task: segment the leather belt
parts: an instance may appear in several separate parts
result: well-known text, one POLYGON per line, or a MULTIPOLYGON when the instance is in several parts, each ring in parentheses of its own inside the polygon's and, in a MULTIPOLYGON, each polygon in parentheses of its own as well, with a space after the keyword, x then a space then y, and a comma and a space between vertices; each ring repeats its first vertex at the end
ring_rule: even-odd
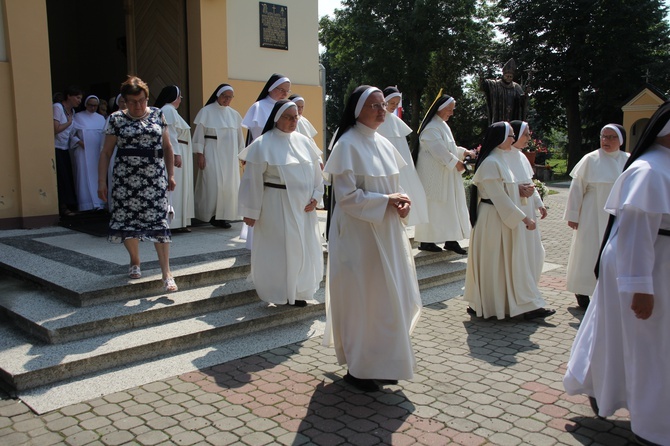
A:
POLYGON ((188 145, 188 142, 184 140, 178 140, 177 139, 178 143, 188 145))
POLYGON ((670 236, 670 230, 668 229, 659 229, 658 234, 664 236, 670 236))
POLYGON ((485 199, 483 198, 479 200, 483 203, 484 203, 488 204, 493 205, 493 202, 489 199, 485 199))
POLYGON ((287 189, 286 185, 282 184, 269 183, 265 182, 264 181, 264 186, 279 189, 287 189))
POLYGON ((204 138, 209 139, 217 139, 217 136, 215 135, 204 135, 204 138))
POLYGON ((142 149, 119 149, 116 156, 122 156, 120 157, 128 156, 132 156, 152 158, 163 158, 163 149, 152 150, 142 149))

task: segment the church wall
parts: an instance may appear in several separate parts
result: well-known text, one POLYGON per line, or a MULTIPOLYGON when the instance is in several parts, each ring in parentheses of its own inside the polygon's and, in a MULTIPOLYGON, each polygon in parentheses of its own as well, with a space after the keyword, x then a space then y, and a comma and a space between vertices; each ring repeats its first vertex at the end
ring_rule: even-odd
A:
POLYGON ((4 99, 0 103, 0 156, 4 160, 0 165, 0 228, 42 226, 56 223, 58 210, 55 168, 54 161, 53 120, 51 101, 51 86, 46 6, 45 0, 4 1, 5 39, 8 61, 0 63, 0 91, 4 99))
MULTIPOLYGON (((58 205, 53 141, 52 88, 47 0, 0 0, 4 12, 6 62, 0 60, 0 91, 4 99, 0 104, 0 155, 4 161, 0 165, 0 229, 36 227, 54 225, 58 220, 58 205)), ((255 0, 188 0, 186 4, 190 113, 193 118, 217 85, 226 82, 235 88, 234 108, 243 116, 256 98, 268 77, 274 72, 284 73, 293 80, 292 90, 306 99, 305 115, 320 133, 316 139, 319 146, 323 145, 322 89, 319 84, 318 37, 318 17, 317 2, 313 0, 275 0, 289 8, 289 51, 259 48, 259 2, 255 0)))

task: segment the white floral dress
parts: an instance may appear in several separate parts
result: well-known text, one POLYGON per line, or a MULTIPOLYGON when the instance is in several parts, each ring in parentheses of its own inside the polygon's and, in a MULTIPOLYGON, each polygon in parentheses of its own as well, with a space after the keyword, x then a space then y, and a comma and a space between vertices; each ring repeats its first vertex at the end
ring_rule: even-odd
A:
POLYGON ((111 114, 105 133, 117 136, 117 153, 112 178, 112 197, 113 211, 109 225, 109 242, 118 243, 131 238, 168 244, 172 239, 167 220, 167 178, 163 156, 154 157, 153 152, 162 148, 162 136, 166 123, 161 110, 150 106, 147 115, 139 119, 133 118, 122 111, 111 114), (148 156, 129 155, 128 150, 135 154, 145 150, 148 156))

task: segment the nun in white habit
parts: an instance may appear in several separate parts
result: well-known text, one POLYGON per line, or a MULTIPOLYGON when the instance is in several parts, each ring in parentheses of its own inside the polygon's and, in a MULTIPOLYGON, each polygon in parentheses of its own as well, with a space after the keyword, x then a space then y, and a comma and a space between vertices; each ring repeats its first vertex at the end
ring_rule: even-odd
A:
POLYGON ((291 83, 289 78, 281 74, 275 73, 269 78, 259 96, 246 113, 242 122, 242 126, 248 129, 246 143, 248 145, 261 135, 270 114, 276 102, 287 98, 290 93, 291 83))
MULTIPOLYGON (((534 171, 529 161, 522 151, 526 146, 531 136, 528 122, 515 120, 510 122, 515 136, 511 151, 505 152, 509 168, 512 172, 515 182, 519 190, 520 200, 520 208, 526 215, 535 220, 547 218, 547 211, 541 198, 533 183, 534 171)), ((539 224, 534 231, 520 231, 526 238, 528 265, 532 268, 535 281, 539 284, 545 256, 545 250, 542 244, 539 224)))
POLYGON ((214 91, 203 108, 197 114, 194 121, 196 127, 193 136, 193 151, 196 155, 198 171, 195 190, 195 218, 226 229, 232 227, 228 221, 238 219, 238 193, 240 178, 238 155, 244 146, 244 139, 241 127, 242 116, 230 106, 234 95, 233 88, 228 84, 221 84, 214 91))
POLYGON ((174 209, 174 216, 170 225, 171 230, 180 229, 190 232, 187 227, 191 225, 191 220, 194 216, 193 154, 191 140, 191 129, 189 125, 179 114, 177 110, 181 103, 182 98, 180 90, 176 85, 164 87, 157 98, 154 106, 162 110, 167 124, 170 141, 174 150, 175 176, 176 186, 174 190, 169 193, 169 200, 174 209))
POLYGON ((267 303, 306 306, 318 289, 323 278, 323 255, 318 220, 315 210, 317 203, 323 194, 323 184, 319 160, 313 150, 309 139, 295 131, 298 120, 296 104, 290 101, 281 100, 276 102, 261 136, 239 154, 240 159, 245 162, 245 169, 239 189, 239 212, 247 225, 254 228, 250 277, 260 298, 267 303))
POLYGON ((419 129, 419 145, 417 159, 417 171, 426 192, 429 222, 415 227, 415 240, 420 241, 419 249, 438 252, 442 250, 436 243, 445 241, 444 248, 462 255, 467 253, 457 241, 469 238, 471 228, 468 219, 468 210, 462 176, 465 167, 463 161, 467 155, 474 157, 475 153, 457 145, 447 122, 455 110, 455 101, 451 96, 443 95, 432 104, 419 129))
POLYGON ((313 140, 318 133, 318 132, 307 118, 303 114, 305 103, 305 99, 301 96, 294 94, 289 97, 289 99, 296 104, 298 112, 299 117, 297 126, 296 131, 313 140))
POLYGON ((412 130, 404 121, 394 114, 402 97, 398 89, 390 86, 383 90, 384 99, 387 104, 386 109, 387 113, 384 121, 377 130, 378 133, 388 139, 402 156, 406 164, 400 171, 400 176, 399 181, 402 188, 410 198, 412 203, 412 210, 408 219, 408 226, 412 226, 429 222, 428 215, 428 208, 424 189, 415 167, 407 140, 407 136, 411 134, 412 130))
POLYGON ((520 208, 519 190, 506 160, 505 152, 510 151, 514 135, 511 125, 505 122, 498 122, 491 125, 487 130, 475 168, 470 198, 470 216, 473 228, 466 272, 464 300, 469 303, 468 312, 479 317, 503 319, 508 316, 513 317, 523 314, 525 319, 546 318, 556 311, 543 308, 545 304, 537 285, 533 271, 528 262, 526 238, 522 231, 532 231, 536 229, 536 222, 520 208))
MULTIPOLYGON (((262 134, 264 128, 268 118, 273 109, 274 105, 277 101, 286 99, 290 93, 291 83, 289 78, 279 73, 274 73, 267 81, 257 99, 252 105, 246 113, 242 122, 242 126, 248 129, 246 139, 247 146, 262 134)), ((244 223, 240 237, 246 240, 246 249, 252 249, 253 243, 253 229, 244 223)))
POLYGON ((602 417, 610 416, 620 408, 627 408, 630 414, 631 428, 640 444, 670 445, 670 287, 670 102, 666 102, 653 115, 631 155, 621 176, 617 179, 604 207, 610 216, 599 263, 599 276, 593 297, 575 338, 563 383, 568 394, 588 394, 595 412, 602 417))
POLYGON ((326 285, 326 308, 327 320, 323 344, 334 347, 339 363, 348 365, 345 381, 364 391, 378 391, 379 384, 411 379, 416 363, 410 336, 419 318, 422 306, 411 248, 403 223, 409 213, 411 202, 399 186, 400 169, 405 165, 403 158, 389 141, 375 132, 386 116, 383 94, 379 89, 364 85, 355 89, 347 102, 325 171, 330 177, 334 198, 331 202, 328 248, 329 252, 326 285))
POLYGON ((630 154, 619 149, 625 144, 626 134, 624 128, 617 124, 608 124, 602 128, 600 137, 601 147, 585 155, 575 166, 570 174, 572 178, 564 218, 574 231, 568 259, 566 278, 566 289, 575 294, 579 305, 585 309, 589 303, 589 296, 593 294, 596 284, 594 269, 609 216, 604 207, 613 185, 621 173, 630 154))
POLYGON ((98 165, 102 143, 104 139, 103 131, 106 123, 105 118, 96 112, 100 99, 94 95, 90 95, 84 100, 85 110, 74 115, 73 122, 75 130, 80 142, 75 147, 74 153, 75 163, 75 180, 78 209, 82 211, 104 208, 104 203, 98 196, 98 165))

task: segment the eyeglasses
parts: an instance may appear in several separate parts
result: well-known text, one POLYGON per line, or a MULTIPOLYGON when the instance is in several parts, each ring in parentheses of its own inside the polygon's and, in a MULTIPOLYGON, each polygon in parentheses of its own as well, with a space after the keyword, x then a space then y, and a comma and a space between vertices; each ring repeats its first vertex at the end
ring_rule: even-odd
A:
POLYGON ((126 104, 129 106, 133 106, 144 105, 147 103, 147 98, 144 98, 139 100, 129 99, 126 100, 126 104))
POLYGON ((280 119, 284 119, 288 121, 296 121, 296 123, 299 119, 299 115, 281 115, 280 119))
POLYGON ((386 110, 386 108, 388 104, 387 102, 382 102, 380 103, 376 103, 370 104, 370 106, 373 110, 377 111, 382 110, 386 110))
POLYGON ((508 138, 512 137, 510 138, 516 138, 516 135, 514 134, 509 134, 508 137, 508 138))
POLYGON ((600 135, 601 139, 609 141, 616 140, 618 140, 618 135, 600 135))
POLYGON ((86 107, 98 107, 98 104, 96 103, 88 103, 87 102, 86 107))
POLYGON ((221 96, 224 100, 230 100, 234 98, 234 95, 225 95, 225 94, 221 96))
POLYGON ((283 94, 289 94, 293 91, 289 90, 291 89, 287 90, 285 89, 280 87, 276 87, 278 88, 274 88, 283 94))

